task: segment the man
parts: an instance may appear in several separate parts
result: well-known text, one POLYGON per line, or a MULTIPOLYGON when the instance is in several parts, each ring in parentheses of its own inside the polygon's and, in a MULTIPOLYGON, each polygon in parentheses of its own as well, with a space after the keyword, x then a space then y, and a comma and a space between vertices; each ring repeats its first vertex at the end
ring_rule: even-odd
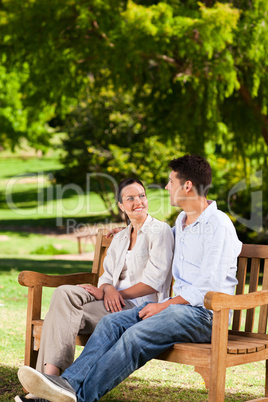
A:
POLYGON ((160 303, 147 303, 127 311, 106 316, 100 321, 79 358, 60 377, 46 376, 29 367, 22 367, 18 374, 21 383, 29 392, 53 402, 71 401, 86 402, 96 401, 120 383, 134 371, 175 343, 186 342, 210 342, 211 338, 213 313, 204 307, 204 296, 209 291, 216 291, 233 294, 236 283, 236 262, 242 246, 237 237, 233 224, 227 216, 217 209, 216 202, 207 201, 206 197, 211 181, 211 167, 205 159, 197 155, 186 155, 180 158, 172 160, 169 165, 172 170, 166 188, 169 192, 171 205, 180 207, 184 210, 178 217, 174 228, 175 238, 175 250, 172 269, 175 280, 174 291, 175 296, 160 303))

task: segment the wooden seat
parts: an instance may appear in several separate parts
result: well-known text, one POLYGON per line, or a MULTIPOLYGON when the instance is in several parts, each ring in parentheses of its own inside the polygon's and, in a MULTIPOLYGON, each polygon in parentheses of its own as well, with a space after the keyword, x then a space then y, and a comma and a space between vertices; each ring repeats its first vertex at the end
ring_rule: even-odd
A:
MULTIPOLYGON (((195 371, 201 374, 209 391, 209 402, 224 402, 226 368, 238 365, 265 360, 266 364, 265 387, 265 397, 253 401, 268 401, 268 337, 267 333, 268 301, 268 245, 243 245, 242 251, 239 257, 237 274, 238 284, 236 290, 236 295, 232 296, 216 292, 208 292, 205 297, 205 307, 213 311, 213 326, 211 343, 203 344, 188 343, 176 344, 160 355, 158 359, 195 366, 195 371), (234 310, 232 325, 228 331, 229 309, 234 310), (242 311, 246 310, 244 320, 242 311), (249 286, 245 286, 247 277, 249 286)), ((19 283, 29 288, 26 330, 25 357, 25 364, 35 367, 42 329, 41 310, 42 286, 56 287, 63 284, 92 283, 96 285, 99 277, 103 271, 103 260, 112 239, 106 239, 103 231, 99 230, 97 238, 95 254, 93 264, 92 273, 86 273, 69 275, 51 276, 29 271, 20 272, 19 283)), ((85 345, 88 336, 77 336, 77 345, 85 345)))

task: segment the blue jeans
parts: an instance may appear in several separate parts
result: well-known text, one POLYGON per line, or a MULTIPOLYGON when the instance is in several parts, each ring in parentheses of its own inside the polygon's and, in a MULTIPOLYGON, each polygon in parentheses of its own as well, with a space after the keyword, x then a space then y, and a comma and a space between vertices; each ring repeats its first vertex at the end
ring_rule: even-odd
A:
POLYGON ((138 313, 148 302, 138 307, 105 316, 98 324, 78 359, 63 373, 62 377, 68 380, 76 392, 78 402, 91 402, 96 401, 115 387, 132 373, 175 343, 188 342, 202 343, 210 342, 212 326, 212 313, 204 308, 185 305, 171 305, 160 313, 144 320, 140 319, 138 313))

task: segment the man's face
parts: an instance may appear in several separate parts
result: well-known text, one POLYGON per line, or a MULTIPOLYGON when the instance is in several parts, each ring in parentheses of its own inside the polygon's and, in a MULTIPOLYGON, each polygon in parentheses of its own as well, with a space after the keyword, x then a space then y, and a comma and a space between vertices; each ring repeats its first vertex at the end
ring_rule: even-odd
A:
POLYGON ((171 172, 169 176, 169 180, 166 186, 165 185, 165 189, 169 191, 170 197, 170 204, 173 206, 181 206, 181 202, 185 199, 186 195, 184 187, 185 187, 178 178, 176 172, 172 171, 171 172))

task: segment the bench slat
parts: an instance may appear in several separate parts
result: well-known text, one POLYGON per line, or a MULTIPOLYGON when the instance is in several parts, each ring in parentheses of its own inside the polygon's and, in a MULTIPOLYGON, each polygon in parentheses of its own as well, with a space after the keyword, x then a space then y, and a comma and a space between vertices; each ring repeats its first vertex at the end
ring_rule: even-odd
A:
MULTIPOLYGON (((260 307, 259 319, 258 330, 259 333, 266 334, 267 330, 268 309, 268 306, 266 305, 264 305, 260 307)), ((263 290, 267 290, 268 288, 268 260, 265 260, 264 262, 264 266, 263 279, 262 288, 263 290)))
POLYGON ((263 340, 255 338, 248 338, 241 336, 229 335, 228 340, 228 346, 227 353, 234 354, 252 353, 260 351, 268 347, 268 340, 263 340))
MULTIPOLYGON (((238 284, 236 290, 236 295, 239 295, 244 294, 245 283, 246 279, 247 263, 247 258, 244 258, 240 257, 239 260, 238 265, 237 276, 238 284)), ((232 327, 233 329, 238 331, 240 330, 242 314, 242 311, 238 310, 235 310, 233 316, 233 323, 232 327)))
MULTIPOLYGON (((251 269, 249 287, 249 293, 254 292, 256 292, 258 288, 258 284, 260 265, 260 259, 256 258, 252 258, 251 265, 251 269)), ((254 331, 253 330, 254 322, 254 318, 255 308, 253 308, 247 310, 246 318, 245 331, 250 332, 254 331)))

